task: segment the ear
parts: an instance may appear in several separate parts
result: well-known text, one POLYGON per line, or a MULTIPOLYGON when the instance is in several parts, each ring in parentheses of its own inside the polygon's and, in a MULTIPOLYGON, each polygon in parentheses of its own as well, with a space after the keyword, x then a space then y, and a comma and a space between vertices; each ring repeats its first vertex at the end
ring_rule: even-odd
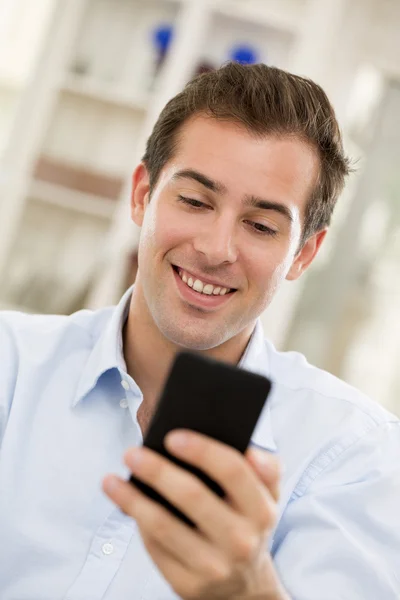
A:
POLYGON ((145 211, 149 201, 150 190, 149 175, 146 166, 141 162, 136 168, 133 174, 132 179, 131 208, 131 219, 140 227, 143 222, 145 211))
POLYGON ((312 235, 305 243, 297 255, 286 277, 287 280, 297 280, 302 274, 311 264, 316 256, 327 233, 327 229, 325 229, 312 235))

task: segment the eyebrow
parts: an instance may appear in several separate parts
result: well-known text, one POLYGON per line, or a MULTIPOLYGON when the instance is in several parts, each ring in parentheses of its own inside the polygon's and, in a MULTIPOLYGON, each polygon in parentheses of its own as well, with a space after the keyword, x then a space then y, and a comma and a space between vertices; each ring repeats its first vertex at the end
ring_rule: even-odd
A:
MULTIPOLYGON (((217 193, 224 194, 228 191, 225 185, 210 178, 204 174, 194 169, 184 169, 174 174, 172 178, 173 181, 179 179, 189 179, 199 183, 211 191, 217 193)), ((291 210, 286 205, 273 201, 267 200, 253 195, 249 195, 244 197, 244 205, 264 210, 274 211, 281 214, 292 224, 294 220, 291 210)))
POLYGON ((294 219, 293 215, 289 208, 285 205, 280 203, 263 199, 256 196, 251 195, 245 197, 244 204, 251 207, 266 210, 274 211, 279 213, 283 215, 289 222, 289 223, 293 223, 294 219))
POLYGON ((172 180, 181 179, 190 179, 195 181, 199 183, 211 191, 218 193, 223 194, 227 192, 227 188, 221 183, 215 181, 211 179, 202 173, 193 169, 186 169, 177 172, 173 175, 172 180))

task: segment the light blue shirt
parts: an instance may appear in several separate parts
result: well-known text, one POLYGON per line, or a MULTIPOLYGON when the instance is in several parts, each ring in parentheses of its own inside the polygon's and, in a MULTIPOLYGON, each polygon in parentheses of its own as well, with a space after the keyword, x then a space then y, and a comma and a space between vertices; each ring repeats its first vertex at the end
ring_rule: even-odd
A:
MULTIPOLYGON (((135 521, 121 512, 101 490, 103 475, 114 471, 127 479, 129 475, 121 459, 127 447, 141 444, 142 437, 136 416, 143 395, 127 372, 122 350, 122 326, 126 318, 131 290, 127 291, 117 308, 78 312, 70 316, 34 316, 8 312, 0 316, 0 600, 170 600, 178 598, 153 564, 142 543, 135 521)), ((279 455, 284 469, 278 522, 270 541, 270 548, 279 576, 293 600, 398 600, 400 596, 400 421, 363 395, 336 378, 309 365, 298 353, 280 353, 265 339, 259 322, 240 365, 271 377, 276 385, 258 423, 251 442, 279 455)))

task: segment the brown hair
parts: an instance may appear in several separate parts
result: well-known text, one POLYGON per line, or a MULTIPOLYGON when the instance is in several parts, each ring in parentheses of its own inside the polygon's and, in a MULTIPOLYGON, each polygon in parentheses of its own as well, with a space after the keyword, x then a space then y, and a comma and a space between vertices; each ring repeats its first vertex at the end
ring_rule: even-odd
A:
POLYGON ((143 160, 149 172, 151 193, 163 167, 176 151, 179 131, 185 121, 196 114, 203 113, 217 119, 239 123, 255 136, 276 135, 292 135, 303 140, 317 150, 320 158, 320 171, 318 181, 307 205, 302 238, 302 244, 314 233, 328 226, 337 200, 344 186, 345 178, 351 170, 349 160, 344 153, 341 135, 334 111, 323 89, 313 81, 264 64, 245 66, 231 62, 217 70, 200 75, 187 84, 183 91, 170 100, 163 109, 148 140, 143 160))

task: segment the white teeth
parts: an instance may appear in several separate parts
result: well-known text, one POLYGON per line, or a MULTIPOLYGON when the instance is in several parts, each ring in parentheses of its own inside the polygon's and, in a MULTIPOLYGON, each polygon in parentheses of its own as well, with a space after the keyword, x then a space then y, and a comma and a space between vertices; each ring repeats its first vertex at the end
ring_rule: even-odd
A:
POLYGON ((203 294, 212 295, 213 293, 214 288, 213 285, 209 284, 208 284, 204 286, 202 292, 203 290, 203 294))
POLYGON ((191 277, 186 275, 182 270, 179 270, 179 275, 184 283, 185 283, 199 293, 202 293, 208 295, 220 295, 222 296, 229 292, 229 288, 217 286, 214 287, 212 284, 204 284, 201 280, 197 279, 195 280, 191 277))
POLYGON ((198 279, 194 282, 193 287, 193 289, 198 292, 203 292, 203 287, 204 287, 203 283, 199 280, 198 279))

